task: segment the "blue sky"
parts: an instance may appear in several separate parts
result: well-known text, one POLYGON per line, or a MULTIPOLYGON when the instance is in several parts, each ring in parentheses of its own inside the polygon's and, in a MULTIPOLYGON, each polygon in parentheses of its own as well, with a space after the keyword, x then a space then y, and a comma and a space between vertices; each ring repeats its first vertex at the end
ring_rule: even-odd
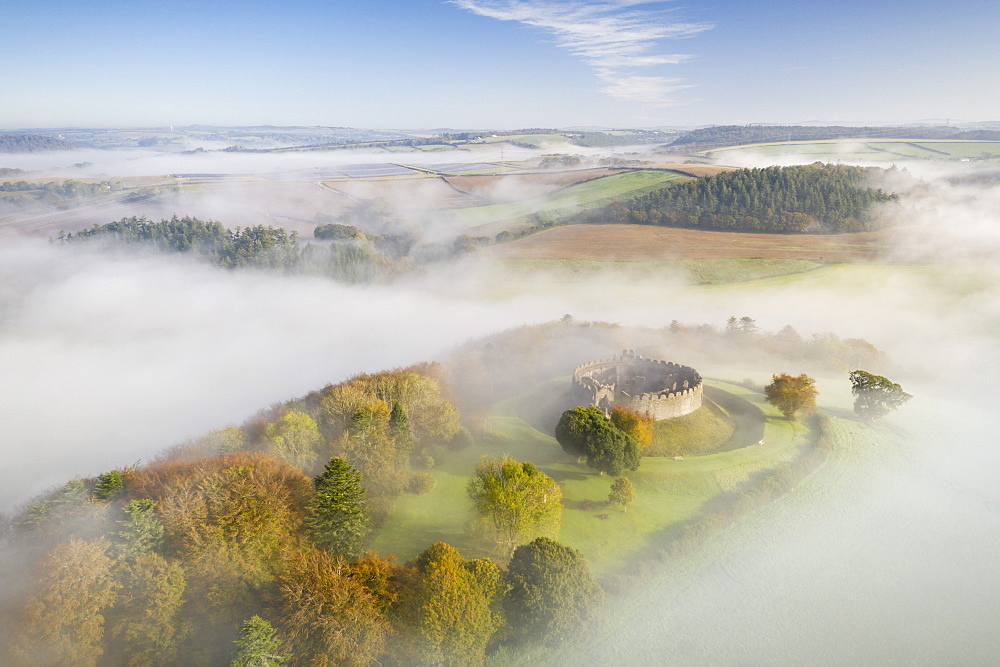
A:
POLYGON ((5 0, 0 32, 6 64, 0 79, 0 128, 208 124, 326 125, 383 128, 481 128, 690 125, 760 122, 897 122, 944 118, 963 121, 1000 120, 1000 42, 996 34, 1000 12, 991 1, 958 0, 948 3, 845 0, 817 3, 800 0, 681 0, 674 2, 546 0, 333 0, 156 2, 5 0))

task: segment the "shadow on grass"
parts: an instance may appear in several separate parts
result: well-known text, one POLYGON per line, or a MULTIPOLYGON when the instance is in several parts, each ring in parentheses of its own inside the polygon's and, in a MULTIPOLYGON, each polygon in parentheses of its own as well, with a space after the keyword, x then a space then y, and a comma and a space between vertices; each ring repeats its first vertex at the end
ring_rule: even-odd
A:
POLYGON ((589 479, 597 473, 590 474, 586 471, 568 470, 554 467, 552 468, 546 468, 545 472, 557 482, 576 481, 582 482, 589 479))
POLYGON ((762 439, 764 434, 765 416, 761 409, 749 401, 739 396, 714 387, 705 386, 704 390, 705 396, 726 411, 735 424, 735 428, 729 439, 719 448, 711 453, 729 451, 755 445, 762 439))
POLYGON ((596 500, 591 499, 575 500, 569 500, 564 498, 562 502, 564 509, 577 510, 587 513, 592 516, 609 512, 612 508, 604 499, 596 500))

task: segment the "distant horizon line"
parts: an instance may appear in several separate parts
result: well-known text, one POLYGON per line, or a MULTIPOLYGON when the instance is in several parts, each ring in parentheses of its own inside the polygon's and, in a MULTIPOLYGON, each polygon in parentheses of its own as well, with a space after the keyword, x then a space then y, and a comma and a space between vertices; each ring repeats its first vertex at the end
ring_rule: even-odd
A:
POLYGON ((682 130, 733 126, 740 127, 763 126, 794 126, 891 127, 898 126, 921 127, 958 127, 974 125, 1000 125, 1000 120, 962 120, 950 119, 927 119, 904 121, 826 121, 816 120, 792 122, 738 122, 691 124, 627 125, 520 126, 516 127, 483 126, 475 127, 407 127, 299 124, 278 125, 274 124, 242 124, 230 125, 205 123, 173 124, 103 125, 67 125, 7 127, 0 128, 1 133, 53 132, 62 130, 151 131, 172 131, 201 128, 216 129, 314 129, 387 131, 421 133, 436 133, 535 130, 580 131, 610 131, 627 129, 648 131, 663 130, 682 130))

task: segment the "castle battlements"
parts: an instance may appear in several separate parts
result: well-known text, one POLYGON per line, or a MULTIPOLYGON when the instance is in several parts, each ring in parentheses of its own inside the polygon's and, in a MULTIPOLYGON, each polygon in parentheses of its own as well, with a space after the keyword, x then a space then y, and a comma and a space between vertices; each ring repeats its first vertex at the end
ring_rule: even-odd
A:
POLYGON ((608 412, 614 405, 620 405, 659 420, 676 417, 691 413, 701 407, 703 387, 702 378, 693 368, 666 361, 646 359, 626 349, 620 357, 586 363, 576 368, 573 373, 573 399, 579 405, 598 407, 608 412))

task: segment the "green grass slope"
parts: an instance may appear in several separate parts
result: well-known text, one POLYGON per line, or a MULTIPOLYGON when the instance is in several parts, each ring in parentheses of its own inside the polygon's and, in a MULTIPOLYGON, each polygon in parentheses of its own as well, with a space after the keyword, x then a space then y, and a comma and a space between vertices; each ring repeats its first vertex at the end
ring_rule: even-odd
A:
POLYGON ((939 160, 982 159, 1000 159, 1000 141, 948 140, 914 140, 900 139, 876 140, 860 139, 778 142, 742 145, 708 150, 698 153, 702 156, 723 161, 739 154, 780 155, 799 156, 820 161, 857 160, 890 162, 905 159, 935 159, 939 160))
POLYGON ((685 259, 650 261, 608 261, 565 259, 503 259, 503 265, 508 271, 508 279, 536 282, 590 280, 599 276, 601 280, 630 283, 636 280, 660 280, 671 282, 681 278, 690 285, 714 285, 753 281, 812 271, 828 265, 824 262, 790 259, 685 259))
POLYGON ((674 180, 691 178, 672 171, 638 170, 593 179, 564 188, 549 196, 527 198, 514 202, 464 208, 452 211, 452 215, 473 233, 479 228, 486 228, 497 223, 508 223, 527 216, 538 214, 558 219, 577 214, 585 207, 599 207, 625 195, 636 194, 674 180))
POLYGON ((407 561, 435 540, 444 540, 471 556, 489 554, 465 529, 473 516, 465 487, 481 454, 499 455, 507 453, 521 460, 530 460, 562 486, 564 510, 559 540, 583 552, 597 575, 609 575, 658 550, 671 531, 698 517, 722 493, 736 489, 759 473, 790 459, 808 442, 808 430, 802 425, 788 422, 764 402, 761 395, 738 386, 714 381, 710 383, 717 400, 727 394, 732 402, 746 403, 745 416, 731 437, 756 443, 762 434, 765 443, 680 459, 645 457, 639 470, 628 475, 637 492, 637 501, 626 511, 605 505, 613 477, 601 475, 564 453, 551 434, 556 418, 566 406, 567 378, 558 378, 528 389, 524 394, 496 405, 489 427, 499 436, 494 441, 453 454, 432 472, 438 485, 425 496, 401 496, 391 517, 375 539, 374 548, 380 553, 392 553, 407 561))

